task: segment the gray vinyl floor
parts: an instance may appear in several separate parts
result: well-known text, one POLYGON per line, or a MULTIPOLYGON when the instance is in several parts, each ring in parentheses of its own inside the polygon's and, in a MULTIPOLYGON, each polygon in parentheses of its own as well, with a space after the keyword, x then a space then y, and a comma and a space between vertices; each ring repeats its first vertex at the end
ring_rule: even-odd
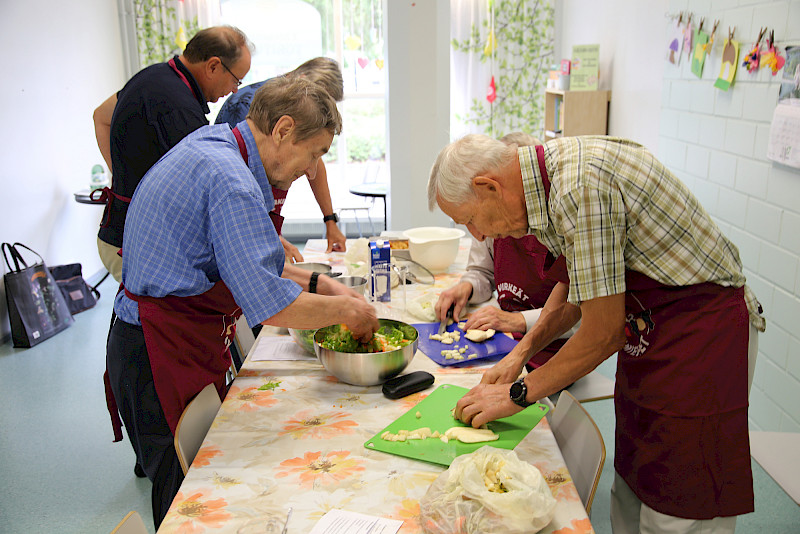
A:
MULTIPOLYGON (((116 285, 109 279, 100 288, 103 295, 96 307, 76 316, 73 327, 31 349, 13 349, 10 342, 0 346, 0 500, 0 533, 35 534, 39 533, 78 534, 109 533, 129 510, 138 510, 152 532, 149 480, 136 478, 133 472, 134 456, 128 442, 112 443, 113 436, 105 404, 102 377, 104 369, 105 343, 116 285)), ((739 533, 800 534, 800 509, 758 465, 754 464, 756 500, 756 512, 740 518, 737 524, 739 533)), ((611 533, 609 518, 609 491, 613 473, 613 402, 606 400, 586 404, 605 437, 608 456, 593 506, 592 521, 598 534, 611 533)), ((613 364, 607 361, 600 370, 609 376, 613 376, 613 364)))

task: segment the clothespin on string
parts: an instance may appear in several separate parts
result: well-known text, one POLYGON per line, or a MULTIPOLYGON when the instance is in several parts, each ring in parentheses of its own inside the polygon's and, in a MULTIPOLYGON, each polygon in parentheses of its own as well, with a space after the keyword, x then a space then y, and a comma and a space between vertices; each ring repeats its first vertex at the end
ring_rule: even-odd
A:
POLYGON ((713 46, 715 38, 715 34, 717 30, 720 21, 715 19, 712 31, 710 37, 709 36, 708 48, 709 54, 713 46))
POLYGON ((703 31, 705 17, 702 17, 699 24, 698 31, 699 32, 703 31))

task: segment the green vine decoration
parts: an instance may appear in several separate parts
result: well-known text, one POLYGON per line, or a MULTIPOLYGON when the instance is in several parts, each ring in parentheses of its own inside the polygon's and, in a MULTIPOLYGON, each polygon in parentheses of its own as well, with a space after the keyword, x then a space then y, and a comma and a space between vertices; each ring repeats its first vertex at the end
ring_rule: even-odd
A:
POLYGON ((187 42, 200 28, 196 16, 189 20, 180 20, 175 7, 175 0, 133 0, 138 50, 140 65, 144 67, 152 64, 166 61, 176 54, 180 54, 182 49, 176 42, 176 38, 182 25, 187 42))
MULTIPOLYGON (((544 116, 544 95, 550 66, 554 58, 554 9, 553 0, 494 0, 495 20, 495 71, 496 99, 492 105, 483 97, 473 99, 469 113, 465 116, 455 115, 460 121, 482 127, 487 136, 498 137, 516 131, 534 133, 542 131, 544 116)), ((490 31, 490 21, 488 17, 479 28, 473 25, 468 39, 461 41, 453 39, 451 45, 455 51, 470 54, 478 54, 482 63, 492 60, 484 51, 490 31)))

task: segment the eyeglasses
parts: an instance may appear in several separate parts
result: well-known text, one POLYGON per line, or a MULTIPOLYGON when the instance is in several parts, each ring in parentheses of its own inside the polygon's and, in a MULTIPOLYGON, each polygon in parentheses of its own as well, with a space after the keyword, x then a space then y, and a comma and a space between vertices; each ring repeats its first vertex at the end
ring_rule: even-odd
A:
POLYGON ((237 87, 241 87, 242 83, 242 80, 237 77, 224 62, 220 59, 221 64, 236 81, 237 83, 237 87))

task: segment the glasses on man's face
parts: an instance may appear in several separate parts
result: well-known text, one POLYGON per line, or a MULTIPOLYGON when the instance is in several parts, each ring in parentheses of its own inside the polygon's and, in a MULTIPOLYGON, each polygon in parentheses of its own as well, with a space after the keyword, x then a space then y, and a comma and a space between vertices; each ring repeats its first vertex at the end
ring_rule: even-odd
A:
POLYGON ((222 60, 220 60, 221 65, 226 69, 231 76, 235 79, 237 83, 237 87, 241 87, 242 84, 242 80, 238 78, 222 60))

